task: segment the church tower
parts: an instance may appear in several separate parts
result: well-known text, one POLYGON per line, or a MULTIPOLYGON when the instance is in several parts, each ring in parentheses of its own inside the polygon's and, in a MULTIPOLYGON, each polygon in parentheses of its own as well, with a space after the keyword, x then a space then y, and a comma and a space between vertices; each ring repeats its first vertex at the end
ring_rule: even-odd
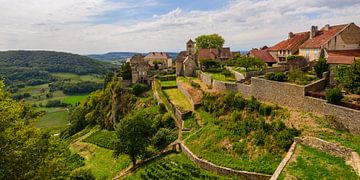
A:
POLYGON ((186 50, 187 48, 188 55, 194 55, 195 53, 195 42, 190 39, 186 44, 187 45, 186 50))

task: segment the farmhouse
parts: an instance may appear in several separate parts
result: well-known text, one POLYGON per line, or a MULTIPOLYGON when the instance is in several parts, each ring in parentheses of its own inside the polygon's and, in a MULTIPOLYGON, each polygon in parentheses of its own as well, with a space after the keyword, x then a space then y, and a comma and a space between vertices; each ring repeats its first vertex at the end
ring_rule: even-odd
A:
POLYGON ((167 53, 163 52, 151 52, 144 57, 145 62, 147 62, 154 70, 154 68, 161 69, 172 67, 172 59, 167 53))
POLYGON ((203 48, 199 49, 198 58, 199 60, 204 59, 209 59, 216 60, 221 62, 233 59, 233 53, 231 52, 229 47, 225 47, 227 48, 203 48))
POLYGON ((273 64, 277 63, 277 60, 268 52, 267 48, 262 48, 260 49, 254 49, 250 50, 248 55, 251 57, 254 57, 259 59, 265 62, 268 66, 272 66, 273 64))
POLYGON ((149 75, 151 67, 144 59, 144 57, 140 54, 136 54, 131 58, 129 62, 131 67, 132 75, 132 83, 149 83, 149 75))
POLYGON ((266 50, 271 54, 271 55, 277 62, 281 62, 285 61, 287 56, 292 55, 298 55, 299 51, 299 47, 307 40, 309 39, 309 32, 304 32, 296 33, 290 32, 288 35, 288 39, 284 40, 266 50))
POLYGON ((310 30, 310 38, 301 45, 299 50, 299 54, 303 56, 310 61, 318 60, 321 55, 330 60, 329 63, 344 64, 348 64, 352 62, 359 53, 357 53, 360 49, 360 28, 352 22, 348 24, 330 26, 329 23, 319 30, 317 26, 312 26, 310 30))

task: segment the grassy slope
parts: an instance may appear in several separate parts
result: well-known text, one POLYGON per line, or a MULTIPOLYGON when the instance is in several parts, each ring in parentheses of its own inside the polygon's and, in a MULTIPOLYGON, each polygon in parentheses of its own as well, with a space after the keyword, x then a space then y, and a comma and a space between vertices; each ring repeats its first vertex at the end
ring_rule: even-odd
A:
POLYGON ((130 165, 130 160, 127 155, 122 155, 117 158, 113 157, 113 150, 102 148, 96 145, 89 143, 81 142, 84 141, 94 133, 98 132, 97 128, 91 130, 87 129, 84 130, 85 134, 83 132, 79 132, 80 136, 78 140, 76 140, 72 143, 70 147, 71 151, 75 152, 79 154, 85 158, 85 166, 81 167, 81 169, 90 169, 97 179, 110 179, 116 175, 120 171, 126 168, 130 165))
POLYGON ((250 159, 246 157, 242 156, 240 157, 235 154, 229 153, 227 149, 224 149, 223 144, 224 140, 230 137, 230 133, 219 126, 214 124, 215 119, 212 115, 204 111, 200 110, 199 112, 202 118, 207 122, 205 126, 199 131, 192 135, 186 140, 186 144, 198 157, 203 158, 218 165, 240 170, 255 172, 260 172, 270 174, 272 174, 281 161, 284 155, 277 155, 269 153, 263 155, 255 159, 250 159))
POLYGON ((59 133, 60 131, 68 126, 68 112, 66 109, 60 108, 42 108, 46 110, 46 114, 44 116, 40 118, 40 120, 35 123, 36 127, 41 128, 46 128, 50 130, 55 133, 59 133))
POLYGON ((182 153, 178 154, 174 153, 166 156, 158 158, 151 162, 146 164, 135 171, 134 173, 124 179, 145 179, 141 177, 147 174, 149 174, 157 176, 157 178, 153 177, 149 179, 158 179, 156 178, 163 179, 232 179, 227 177, 222 177, 199 168, 192 162, 182 153), (162 161, 166 163, 166 165, 161 165, 162 161))
POLYGON ((170 101, 176 106, 178 106, 184 109, 185 110, 191 111, 192 110, 192 106, 191 105, 188 101, 186 97, 176 88, 172 88, 174 89, 167 89, 163 90, 167 96, 168 96, 170 101))
POLYGON ((103 130, 99 130, 92 134, 90 136, 83 140, 83 142, 86 142, 94 144, 100 147, 106 148, 109 149, 113 149, 114 147, 114 141, 116 138, 116 132, 114 131, 103 130))
POLYGON ((295 153, 290 162, 286 167, 278 179, 340 179, 348 180, 355 179, 359 179, 359 178, 350 166, 346 165, 344 160, 340 158, 332 156, 326 153, 318 151, 315 149, 302 145, 298 145, 296 148, 295 153))
POLYGON ((234 82, 236 81, 235 77, 232 76, 228 77, 224 75, 221 73, 211 73, 207 72, 207 74, 211 75, 212 78, 216 80, 227 82, 234 82))
POLYGON ((77 81, 89 81, 101 83, 104 81, 102 76, 96 75, 80 75, 72 73, 52 73, 53 76, 63 79, 69 79, 77 81))

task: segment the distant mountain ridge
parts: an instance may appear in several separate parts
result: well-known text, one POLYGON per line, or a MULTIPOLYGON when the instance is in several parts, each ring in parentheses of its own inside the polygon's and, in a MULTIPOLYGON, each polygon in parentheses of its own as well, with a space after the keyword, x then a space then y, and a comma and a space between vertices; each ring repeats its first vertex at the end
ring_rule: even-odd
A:
MULTIPOLYGON (((149 53, 130 52, 108 52, 110 53, 100 54, 95 54, 85 55, 91 58, 103 61, 112 61, 117 60, 122 61, 126 61, 127 58, 131 58, 134 54, 141 54, 145 55, 149 53)), ((171 58, 175 59, 178 53, 174 52, 165 52, 168 53, 171 58)))

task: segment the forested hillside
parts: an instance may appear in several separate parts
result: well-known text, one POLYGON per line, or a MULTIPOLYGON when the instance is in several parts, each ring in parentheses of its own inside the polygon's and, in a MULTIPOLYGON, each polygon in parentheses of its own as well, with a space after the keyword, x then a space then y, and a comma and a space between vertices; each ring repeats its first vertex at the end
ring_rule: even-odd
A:
POLYGON ((80 75, 89 74, 96 74, 103 75, 110 71, 112 71, 116 68, 113 64, 98 61, 85 56, 61 52, 43 51, 5 51, 0 53, 0 76, 5 80, 5 84, 12 86, 37 85, 54 81, 56 78, 50 74, 53 73, 60 72, 73 73, 80 75))

